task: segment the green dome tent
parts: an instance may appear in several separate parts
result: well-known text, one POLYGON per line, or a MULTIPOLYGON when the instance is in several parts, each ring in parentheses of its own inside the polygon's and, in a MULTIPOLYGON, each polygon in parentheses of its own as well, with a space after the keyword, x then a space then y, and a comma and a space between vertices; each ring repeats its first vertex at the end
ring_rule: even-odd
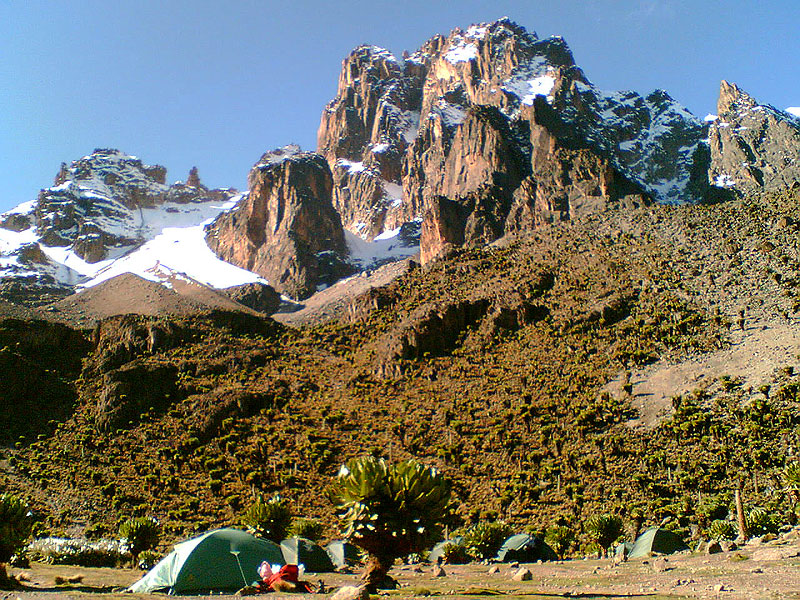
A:
POLYGON ((235 591, 252 582, 259 580, 257 569, 264 560, 272 564, 284 564, 284 560, 278 545, 270 541, 258 538, 244 531, 229 528, 212 531, 175 545, 174 550, 151 569, 142 579, 130 586, 129 591, 137 593, 148 593, 156 591, 168 591, 172 594, 206 593, 210 591, 235 591))
POLYGON ((286 564, 291 564, 304 565, 305 571, 316 573, 333 572, 335 568, 330 558, 324 549, 312 541, 305 538, 295 537, 281 541, 280 547, 284 560, 286 564))
POLYGON ((679 536, 672 532, 666 529, 658 527, 651 527, 644 532, 636 539, 630 552, 627 558, 640 558, 649 556, 652 553, 669 554, 690 549, 679 536))
POLYGON ((351 543, 341 540, 336 540, 331 542, 324 548, 335 567, 340 568, 348 565, 352 565, 360 562, 360 558, 358 548, 351 543))
POLYGON ((551 547, 540 539, 534 536, 526 534, 518 534, 510 537, 503 543, 497 554, 497 560, 504 562, 535 562, 539 560, 547 561, 550 560, 558 560, 558 557, 551 547))

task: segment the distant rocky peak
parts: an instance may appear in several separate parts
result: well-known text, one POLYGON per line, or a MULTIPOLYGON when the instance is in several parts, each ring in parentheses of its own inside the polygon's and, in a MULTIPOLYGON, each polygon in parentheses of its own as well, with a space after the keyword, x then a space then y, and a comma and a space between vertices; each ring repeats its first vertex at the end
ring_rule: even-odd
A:
POLYGON ((767 105, 760 104, 751 96, 736 85, 722 80, 718 105, 718 118, 710 123, 709 138, 711 157, 709 173, 709 182, 718 188, 728 188, 739 194, 760 190, 779 190, 789 188, 800 182, 800 120, 788 113, 767 105))
POLYGON ((397 59, 389 50, 373 45, 363 45, 354 49, 345 60, 340 74, 339 85, 340 89, 356 84, 365 76, 379 80, 389 80, 402 75, 402 69, 397 59))
POLYGON ((138 158, 115 149, 97 148, 89 155, 83 157, 69 164, 63 163, 53 183, 56 187, 71 181, 80 182, 81 186, 101 189, 105 186, 146 185, 161 186, 165 185, 167 168, 159 165, 146 165, 138 158))
POLYGON ((298 145, 289 145, 264 154, 250 171, 248 178, 249 190, 231 211, 223 213, 206 228, 206 243, 221 259, 256 273, 267 279, 276 290, 295 298, 305 298, 314 293, 319 285, 329 285, 353 270, 345 261, 348 252, 340 217, 332 205, 332 173, 324 156, 310 152, 302 152, 298 145))
POLYGON ((123 249, 142 243, 142 209, 153 208, 168 202, 179 204, 225 200, 233 195, 233 190, 209 190, 201 184, 196 167, 191 170, 186 184, 180 183, 169 186, 165 184, 167 169, 159 165, 146 165, 138 158, 115 149, 99 148, 90 154, 68 164, 62 164, 55 178, 55 186, 41 190, 35 204, 34 223, 41 245, 53 247, 69 247, 82 259, 89 263, 95 263, 108 257, 109 248, 123 249))
POLYGON ((259 168, 268 167, 280 163, 297 156, 303 153, 301 147, 296 144, 289 144, 277 149, 269 151, 263 154, 259 160, 254 166, 254 168, 259 168))
POLYGON ((722 80, 720 86, 720 91, 717 106, 718 115, 723 118, 730 113, 733 113, 758 106, 757 101, 751 96, 735 84, 722 80))

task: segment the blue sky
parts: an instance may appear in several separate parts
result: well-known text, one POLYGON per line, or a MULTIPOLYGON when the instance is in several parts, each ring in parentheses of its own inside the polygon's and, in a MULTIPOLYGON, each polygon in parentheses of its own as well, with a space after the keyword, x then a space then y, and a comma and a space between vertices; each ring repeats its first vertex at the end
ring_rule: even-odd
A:
POLYGON ((540 36, 563 35, 588 78, 603 89, 632 89, 644 93, 662 87, 699 117, 714 111, 720 78, 735 82, 761 101, 781 108, 800 105, 800 0, 747 1, 631 0, 419 1, 275 2, 271 1, 145 0, 136 2, 0 0, 0 211, 36 197, 39 189, 50 185, 61 163, 76 159, 99 147, 115 147, 168 168, 168 181, 184 179, 190 167, 196 164, 206 185, 244 188, 248 170, 264 151, 292 142, 314 149, 321 110, 334 95, 342 58, 361 42, 381 45, 396 53, 417 48, 432 35, 506 15, 540 36))

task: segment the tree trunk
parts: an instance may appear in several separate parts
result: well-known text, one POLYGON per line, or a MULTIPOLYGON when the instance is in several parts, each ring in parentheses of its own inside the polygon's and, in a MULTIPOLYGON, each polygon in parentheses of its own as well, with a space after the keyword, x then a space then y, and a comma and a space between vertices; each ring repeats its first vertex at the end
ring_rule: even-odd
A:
POLYGON ((743 540, 747 540, 748 538, 747 526, 743 508, 741 493, 741 481, 739 481, 737 488, 735 491, 735 504, 736 508, 739 537, 743 540))
POLYGON ((367 561, 362 579, 362 583, 370 594, 377 594, 377 586, 383 582, 392 566, 395 559, 385 556, 381 556, 370 554, 367 561))
POLYGON ((12 590, 16 588, 16 580, 15 580, 7 575, 6 567, 5 563, 0 562, 0 590, 12 590))

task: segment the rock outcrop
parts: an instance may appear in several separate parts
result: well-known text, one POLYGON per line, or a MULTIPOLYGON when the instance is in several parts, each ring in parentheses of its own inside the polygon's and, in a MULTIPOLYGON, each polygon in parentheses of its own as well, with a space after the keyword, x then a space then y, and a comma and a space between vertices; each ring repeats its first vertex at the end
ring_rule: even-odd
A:
POLYGON ((222 259, 265 277, 275 289, 294 298, 306 298, 315 292, 318 286, 332 283, 352 270, 345 260, 347 250, 341 220, 332 204, 332 174, 325 159, 320 154, 300 152, 297 146, 289 146, 264 154, 248 175, 249 192, 232 211, 220 215, 207 229, 206 240, 210 248, 222 259))
MULTIPOLYGON (((528 130, 523 138, 521 133, 504 130, 504 122, 495 108, 479 107, 483 117, 474 118, 473 113, 479 108, 473 108, 452 143, 441 172, 443 184, 432 188, 439 192, 431 199, 425 199, 426 211, 422 226, 421 259, 424 263, 454 247, 489 243, 503 236, 533 229, 545 223, 567 221, 602 209, 611 202, 626 202, 633 207, 649 203, 651 199, 644 189, 624 176, 604 157, 575 135, 544 98, 540 97, 523 110, 527 120, 516 122, 528 130), (472 121, 486 119, 486 113, 495 117, 495 127, 489 126, 493 134, 483 131, 476 133, 472 121), (482 140, 483 153, 474 145, 482 140), (508 144, 513 139, 517 145, 508 144)), ((427 157, 436 155, 429 151, 427 157)))
POLYGON ((710 125, 709 138, 711 153, 710 181, 713 185, 743 193, 759 190, 773 191, 792 187, 800 181, 800 118, 768 105, 762 105, 736 85, 723 80, 721 84, 717 110, 719 117, 710 125))
POLYGON ((259 312, 269 315, 273 314, 278 311, 281 304, 281 298, 277 291, 269 285, 258 282, 254 282, 226 288, 222 291, 232 299, 247 307, 259 312))
POLYGON ((344 60, 337 95, 324 111, 318 135, 319 152, 326 157, 334 173, 334 203, 348 229, 368 240, 409 220, 429 215, 448 215, 456 219, 445 222, 436 216, 423 227, 422 252, 424 260, 439 253, 444 244, 477 244, 554 219, 571 219, 583 210, 600 208, 606 200, 630 193, 668 202, 689 201, 702 197, 708 189, 706 126, 659 89, 645 98, 633 92, 604 93, 595 88, 576 65, 565 41, 557 37, 541 40, 508 18, 435 37, 401 60, 375 45, 358 47, 344 60), (533 107, 539 97, 546 104, 571 141, 563 144, 563 133, 539 122, 544 109, 533 107), (563 153, 581 151, 580 166, 563 167, 563 153), (569 175, 580 172, 580 193, 569 175))

